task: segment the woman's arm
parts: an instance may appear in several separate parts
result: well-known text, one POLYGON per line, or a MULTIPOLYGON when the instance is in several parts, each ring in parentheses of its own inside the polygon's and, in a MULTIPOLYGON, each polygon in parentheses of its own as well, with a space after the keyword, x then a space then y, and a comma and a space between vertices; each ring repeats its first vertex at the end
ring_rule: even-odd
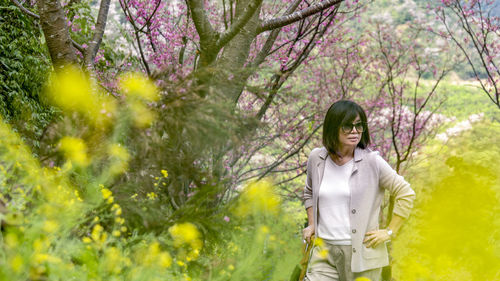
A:
POLYGON ((393 215, 387 229, 376 230, 367 232, 364 239, 363 243, 367 243, 366 247, 370 248, 371 247, 377 247, 379 244, 387 241, 394 237, 399 230, 405 220, 403 217, 397 215, 393 215), (390 236, 388 229, 390 229, 393 233, 390 236))
POLYGON ((310 154, 307 164, 307 172, 306 181, 303 194, 303 199, 306 211, 307 211, 308 222, 308 226, 303 229, 303 239, 309 243, 312 235, 315 233, 314 224, 313 206, 312 193, 313 193, 312 188, 312 165, 311 156, 310 154))
POLYGON ((404 180, 403 176, 398 175, 396 171, 379 155, 376 155, 376 159, 379 172, 379 186, 387 190, 394 198, 394 204, 393 215, 397 215, 403 218, 408 218, 410 214, 411 210, 413 206, 413 202, 415 198, 415 193, 408 182, 404 180))
POLYGON ((405 220, 410 214, 415 197, 415 193, 408 182, 406 182, 402 176, 398 175, 396 171, 379 155, 376 155, 376 159, 380 177, 379 184, 381 187, 389 191, 391 195, 395 197, 394 208, 391 221, 389 222, 388 229, 375 230, 367 232, 365 235, 364 243, 367 243, 365 247, 375 247, 384 242, 389 240, 394 237, 401 227, 405 220), (389 235, 389 229, 393 232, 392 235, 389 235))
POLYGON ((303 239, 309 243, 312 235, 315 233, 314 224, 314 220, 313 207, 308 207, 310 208, 307 208, 308 225, 307 227, 303 229, 303 239))

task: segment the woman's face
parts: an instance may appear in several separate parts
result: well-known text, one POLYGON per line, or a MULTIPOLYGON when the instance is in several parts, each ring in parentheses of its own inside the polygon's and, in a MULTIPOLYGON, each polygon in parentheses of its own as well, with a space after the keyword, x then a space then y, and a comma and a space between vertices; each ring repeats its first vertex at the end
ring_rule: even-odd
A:
POLYGON ((363 130, 362 128, 363 128, 360 117, 358 116, 357 116, 352 123, 343 124, 340 128, 339 131, 339 143, 341 147, 356 147, 359 142, 360 142, 363 130))

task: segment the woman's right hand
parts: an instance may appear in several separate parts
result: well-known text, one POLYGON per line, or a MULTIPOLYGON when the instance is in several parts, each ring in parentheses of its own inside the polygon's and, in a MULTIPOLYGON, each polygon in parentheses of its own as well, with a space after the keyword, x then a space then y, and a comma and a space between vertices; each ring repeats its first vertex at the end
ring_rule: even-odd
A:
POLYGON ((303 229, 303 239, 309 243, 310 243, 311 237, 315 232, 314 225, 309 225, 309 226, 303 229))

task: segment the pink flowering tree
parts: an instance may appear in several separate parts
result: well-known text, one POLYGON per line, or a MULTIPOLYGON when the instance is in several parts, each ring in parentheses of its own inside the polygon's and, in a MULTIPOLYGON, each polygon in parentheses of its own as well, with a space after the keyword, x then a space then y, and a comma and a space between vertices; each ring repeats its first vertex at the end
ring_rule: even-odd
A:
POLYGON ((436 18, 444 26, 443 30, 434 30, 442 36, 442 37, 452 41, 463 55, 467 63, 472 69, 473 74, 479 84, 481 89, 496 106, 500 109, 500 101, 499 101, 500 89, 500 14, 498 2, 491 0, 476 0, 470 1, 448 0, 442 0, 440 5, 435 8, 436 18))

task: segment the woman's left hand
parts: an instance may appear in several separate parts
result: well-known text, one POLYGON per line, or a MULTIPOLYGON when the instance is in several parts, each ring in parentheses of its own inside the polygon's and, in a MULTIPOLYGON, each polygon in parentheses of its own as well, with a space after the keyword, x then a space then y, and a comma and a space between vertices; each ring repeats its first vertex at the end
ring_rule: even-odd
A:
POLYGON ((363 242, 364 243, 368 243, 366 246, 367 248, 376 247, 380 244, 387 241, 391 239, 391 238, 386 229, 379 229, 381 230, 376 230, 370 231, 365 234, 365 238, 363 242))

